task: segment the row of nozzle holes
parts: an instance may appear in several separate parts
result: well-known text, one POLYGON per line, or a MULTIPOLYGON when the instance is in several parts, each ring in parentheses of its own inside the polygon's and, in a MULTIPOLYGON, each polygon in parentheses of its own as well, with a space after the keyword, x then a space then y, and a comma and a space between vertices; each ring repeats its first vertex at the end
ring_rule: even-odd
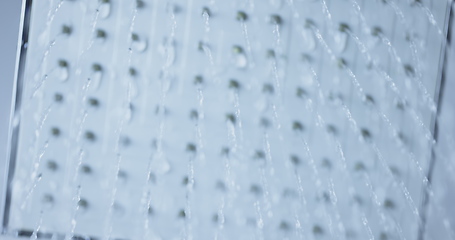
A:
MULTIPOLYGON (((248 19, 248 15, 243 11, 238 11, 236 17, 237 20, 241 21, 245 21, 248 19)), ((136 0, 136 9, 142 9, 146 7, 146 3, 142 0, 136 0)), ((278 23, 279 25, 282 21, 281 22, 281 17, 278 15, 272 15, 271 19, 273 23, 278 23)), ((212 17, 212 13, 209 7, 203 7, 202 12, 202 14, 206 14, 212 17)), ((408 1, 410 2, 410 6, 418 6, 419 4, 423 4, 421 0, 411 0, 413 1, 408 1)), ((179 12, 180 7, 176 5, 174 5, 172 10, 176 13, 179 12)), ((112 0, 101 0, 99 1, 103 4, 110 4, 112 0)), ((387 4, 392 0, 381 0, 383 4, 387 4)))
MULTIPOLYGON (((38 240, 39 239, 46 239, 53 240, 55 239, 60 240, 67 239, 67 236, 64 234, 46 232, 40 231, 36 232, 33 230, 23 229, 21 229, 16 231, 16 237, 23 238, 27 237, 28 238, 32 237, 34 233, 36 234, 38 240)), ((100 240, 99 238, 95 237, 85 236, 74 234, 71 238, 71 240, 100 240)), ((128 239, 112 238, 112 240, 130 240, 128 239)))
MULTIPOLYGON (((385 199, 382 205, 387 210, 393 210, 397 208, 393 200, 389 199, 385 199)), ((283 220, 278 224, 279 229, 287 231, 292 229, 292 225, 288 221, 283 220)), ((312 229, 313 234, 320 235, 324 234, 324 230, 321 225, 315 224, 312 229)), ((33 234, 33 231, 22 230, 17 233, 19 237, 30 236, 33 234)), ((327 192, 324 192, 321 197, 327 205, 331 202, 330 196, 327 192)), ((176 216, 177 218, 186 219, 186 212, 183 208, 177 212, 176 216)), ((251 226, 257 226, 256 219, 251 217, 245 219, 247 224, 251 226)), ((216 225, 220 220, 220 216, 216 213, 212 215, 211 219, 216 225)), ((364 204, 362 198, 355 196, 353 200, 355 204, 360 205, 364 204)), ((86 208, 87 204, 86 200, 81 200, 78 206, 86 208)), ((153 208, 149 207, 147 212, 149 216, 153 216, 155 213, 153 208)), ((95 238, 87 238, 76 236, 71 239, 97 239, 95 238)), ((46 239, 49 234, 42 233, 40 239, 46 239)), ((262 191, 254 188, 258 186, 253 186, 251 191, 262 191)), ((356 234, 352 231, 349 231, 348 234, 356 234)), ((227 221, 225 215, 223 221, 227 221)), ((382 237, 385 233, 381 233, 382 237)), ((297 193, 291 193, 295 195, 297 193)))
MULTIPOLYGON (((385 199, 382 205, 387 210, 393 210, 397 208, 394 201, 390 199, 385 199)), ((316 199, 319 201, 323 200, 327 204, 331 203, 331 198, 329 193, 324 192, 316 199)), ((289 230, 293 227, 288 221, 282 220, 279 225, 280 230, 289 230)), ((324 230, 321 226, 316 224, 312 229, 313 234, 318 235, 324 234, 324 230)), ((261 194, 262 190, 260 186, 256 185, 252 185, 250 189, 251 192, 258 196, 261 194)), ((285 189, 282 194, 285 196, 297 197, 297 193, 291 189, 285 189)), ((18 232, 18 236, 31 236, 34 231, 20 230, 18 232)), ((364 204, 362 198, 358 196, 354 196, 353 201, 354 204, 360 205, 364 204)), ((81 199, 78 204, 80 208, 81 207, 86 209, 88 207, 88 203, 85 199, 81 199)), ((186 210, 182 209, 178 211, 177 216, 179 218, 186 218, 186 210)), ((248 224, 254 226, 256 225, 256 220, 250 217, 246 219, 248 224)), ((219 220, 219 214, 212 214, 212 221, 216 224, 219 220)), ((53 200, 52 195, 45 195, 45 202, 52 202, 53 200)), ((150 216, 154 215, 154 209, 151 207, 148 208, 148 213, 150 216)), ((76 236, 71 239, 96 239, 94 238, 85 238, 76 236)), ((47 238, 47 233, 38 238, 47 238)), ((355 232, 349 232, 349 234, 355 234, 355 232)), ((385 233, 381 233, 381 236, 385 236, 385 233)), ((227 221, 224 218, 223 221, 227 221)))
MULTIPOLYGON (((62 234, 50 233, 39 231, 36 234, 38 239, 66 239, 66 236, 62 234)), ((35 231, 31 230, 21 229, 16 232, 16 237, 32 237, 35 231)), ((324 235, 325 231, 320 225, 315 224, 312 228, 312 233, 317 236, 324 235)), ((286 231, 290 231, 292 229, 292 225, 286 221, 281 221, 278 227, 282 230, 286 231)), ((84 236, 75 235, 71 237, 71 240, 100 240, 96 237, 84 236)), ((346 238, 355 238, 357 235, 355 231, 347 229, 346 232, 346 238)), ((388 240, 390 235, 386 232, 382 232, 378 235, 380 240, 388 240)), ((248 222, 251 225, 256 225, 255 220, 250 218, 248 222)), ((218 215, 214 215, 212 219, 214 222, 218 222, 218 215)), ((130 240, 126 239, 114 238, 111 240, 130 240)))

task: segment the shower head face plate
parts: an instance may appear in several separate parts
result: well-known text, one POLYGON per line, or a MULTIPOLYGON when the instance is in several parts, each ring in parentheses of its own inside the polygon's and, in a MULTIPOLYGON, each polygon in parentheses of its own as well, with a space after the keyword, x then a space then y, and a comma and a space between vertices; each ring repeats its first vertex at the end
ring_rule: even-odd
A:
POLYGON ((45 239, 174 239, 178 238, 219 239, 332 239, 335 235, 345 238, 370 239, 415 238, 419 224, 419 210, 431 148, 431 123, 435 110, 433 93, 437 87, 447 8, 443 0, 430 4, 425 1, 289 1, 271 0, 260 4, 253 1, 165 1, 66 0, 62 1, 28 1, 27 41, 23 42, 16 106, 12 130, 8 192, 3 220, 4 235, 45 239))

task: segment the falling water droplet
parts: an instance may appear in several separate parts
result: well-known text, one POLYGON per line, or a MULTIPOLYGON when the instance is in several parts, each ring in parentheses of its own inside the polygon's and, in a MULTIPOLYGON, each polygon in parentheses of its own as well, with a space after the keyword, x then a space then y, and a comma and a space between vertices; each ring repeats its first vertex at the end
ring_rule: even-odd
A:
POLYGON ((212 13, 210 9, 208 7, 204 7, 202 11, 202 17, 204 18, 205 22, 205 31, 207 34, 210 30, 210 25, 209 21, 211 16, 212 18, 212 13))
POLYGON ((236 57, 236 66, 239 68, 246 68, 247 66, 247 59, 245 55, 243 54, 238 54, 236 57))
POLYGON ((345 23, 340 23, 338 31, 335 32, 333 37, 334 41, 334 46, 333 48, 334 52, 339 53, 341 53, 345 51, 347 47, 349 35, 348 33, 350 30, 350 26, 345 23))
POLYGON ((144 52, 147 48, 147 39, 144 37, 140 37, 137 33, 133 33, 131 36, 132 44, 132 48, 137 52, 144 52))
POLYGON ((371 31, 370 43, 369 45, 373 46, 379 44, 383 35, 383 31, 381 27, 377 26, 376 26, 372 28, 371 31))
POLYGON ((126 122, 131 122, 133 117, 134 106, 130 103, 126 109, 125 118, 126 122))
POLYGON ((234 46, 233 49, 234 58, 235 66, 240 69, 243 69, 247 67, 248 63, 247 57, 242 47, 238 46, 234 46))
POLYGON ((69 65, 67 61, 65 60, 59 60, 58 63, 58 73, 59 79, 63 82, 67 80, 68 80, 69 76, 69 65))
POLYGON ((90 87, 91 85, 91 90, 98 90, 101 84, 102 79, 103 75, 103 69, 101 65, 97 63, 94 63, 92 66, 92 73, 90 78, 91 82, 90 87))
POLYGON ((99 17, 103 19, 105 19, 109 17, 111 10, 111 4, 110 0, 101 0, 101 3, 98 10, 99 12, 99 17))
POLYGON ((132 67, 130 68, 129 69, 129 74, 128 85, 129 97, 134 99, 135 98, 139 95, 138 76, 138 73, 136 69, 132 67))

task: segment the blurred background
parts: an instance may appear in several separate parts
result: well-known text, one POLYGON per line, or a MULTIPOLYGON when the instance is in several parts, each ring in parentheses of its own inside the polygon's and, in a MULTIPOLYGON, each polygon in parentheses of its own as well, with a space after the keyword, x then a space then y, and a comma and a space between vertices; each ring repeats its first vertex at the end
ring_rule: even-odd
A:
MULTIPOLYGON (((12 88, 14 79, 14 72, 16 60, 17 45, 21 12, 21 8, 22 0, 12 0, 10 1, 0 1, 0 32, 1 30, 0 39, 0 177, 4 178, 4 169, 6 162, 6 153, 10 112, 12 92, 12 88)), ((3 185, 0 185, 0 199, 2 199, 4 194, 3 185)))

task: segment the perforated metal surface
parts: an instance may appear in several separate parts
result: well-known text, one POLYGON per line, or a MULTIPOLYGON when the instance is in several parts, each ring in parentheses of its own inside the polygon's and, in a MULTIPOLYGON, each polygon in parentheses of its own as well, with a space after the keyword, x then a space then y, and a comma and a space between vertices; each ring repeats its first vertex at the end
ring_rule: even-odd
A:
MULTIPOLYGON (((255 239, 415 239, 420 218, 419 207, 431 153, 432 121, 436 108, 433 93, 437 87, 448 2, 366 1, 270 1, 262 3, 251 1, 78 1, 33 1, 24 76, 19 87, 21 104, 15 115, 17 139, 13 138, 13 163, 5 233, 13 235, 19 231, 25 236, 41 232, 40 237, 89 236, 96 238, 142 239, 255 239)), ((443 209, 434 205, 442 224, 447 218, 443 209)), ((453 229, 447 225, 440 234, 447 237, 453 229)))

